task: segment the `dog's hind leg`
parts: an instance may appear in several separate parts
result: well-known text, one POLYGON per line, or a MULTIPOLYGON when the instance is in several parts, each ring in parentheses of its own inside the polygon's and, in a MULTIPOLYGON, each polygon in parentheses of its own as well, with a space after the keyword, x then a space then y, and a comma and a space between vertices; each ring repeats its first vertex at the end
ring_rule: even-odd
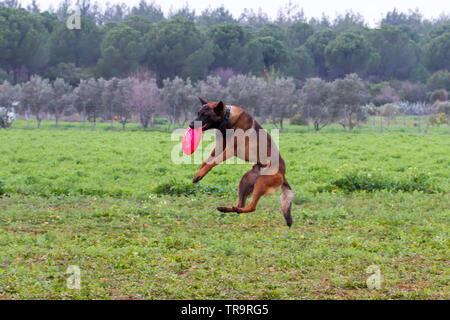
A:
POLYGON ((278 190, 282 184, 282 177, 280 173, 275 175, 259 175, 256 180, 256 182, 253 189, 251 201, 249 205, 244 207, 218 207, 217 210, 224 212, 229 212, 246 213, 255 211, 258 202, 261 197, 265 194, 271 194, 278 190))
POLYGON ((217 207, 217 210, 224 212, 232 212, 236 211, 232 208, 238 208, 246 206, 246 201, 247 197, 251 194, 254 188, 255 182, 259 175, 259 167, 253 166, 248 172, 243 175, 240 181, 238 189, 238 201, 236 207, 217 207))
POLYGON ((293 195, 293 193, 287 181, 285 180, 282 185, 281 187, 282 191, 281 197, 282 211, 288 226, 291 227, 292 223, 291 210, 293 195))

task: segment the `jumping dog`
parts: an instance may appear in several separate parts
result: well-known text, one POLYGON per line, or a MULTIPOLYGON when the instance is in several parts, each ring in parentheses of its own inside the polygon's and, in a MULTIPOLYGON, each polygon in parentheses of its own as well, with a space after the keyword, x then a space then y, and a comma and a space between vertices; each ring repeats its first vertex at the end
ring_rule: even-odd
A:
POLYGON ((281 199, 282 211, 288 226, 292 225, 291 209, 293 193, 285 177, 286 167, 276 145, 272 140, 270 136, 252 116, 241 107, 226 105, 221 101, 217 102, 207 102, 200 98, 202 106, 198 112, 196 119, 188 125, 192 128, 201 121, 202 130, 217 129, 216 144, 208 159, 203 162, 193 179, 194 184, 199 181, 216 165, 232 157, 236 156, 248 162, 254 163, 253 167, 241 178, 238 190, 238 201, 236 206, 228 207, 216 207, 220 212, 230 212, 245 213, 254 211, 261 196, 274 193, 281 188, 282 192, 281 199), (251 194, 251 203, 246 206, 246 199, 251 194), (237 133, 244 137, 242 141, 237 133))

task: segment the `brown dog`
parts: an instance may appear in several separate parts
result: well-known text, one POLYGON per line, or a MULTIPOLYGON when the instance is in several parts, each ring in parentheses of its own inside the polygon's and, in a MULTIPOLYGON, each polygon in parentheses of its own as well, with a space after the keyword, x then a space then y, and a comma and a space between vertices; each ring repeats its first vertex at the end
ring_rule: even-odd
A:
POLYGON ((236 156, 248 162, 255 163, 251 169, 243 175, 239 184, 237 205, 232 207, 216 207, 220 212, 234 212, 243 213, 255 211, 258 202, 261 196, 274 193, 281 188, 282 192, 281 199, 282 211, 288 226, 292 225, 291 209, 293 193, 285 177, 286 170, 284 161, 280 155, 277 147, 269 135, 256 120, 251 117, 246 111, 236 106, 226 106, 222 101, 209 103, 200 98, 202 105, 197 117, 189 126, 193 129, 196 121, 201 122, 202 130, 217 129, 221 133, 216 136, 216 145, 208 159, 204 161, 193 179, 194 184, 199 181, 216 165, 232 157, 236 156), (246 199, 252 193, 250 204, 246 206, 246 199))

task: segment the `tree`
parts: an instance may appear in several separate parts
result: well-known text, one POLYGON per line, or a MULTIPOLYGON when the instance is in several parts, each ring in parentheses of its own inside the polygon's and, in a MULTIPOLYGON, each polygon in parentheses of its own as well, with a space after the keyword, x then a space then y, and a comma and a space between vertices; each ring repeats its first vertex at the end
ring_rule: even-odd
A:
POLYGON ((331 95, 331 84, 319 78, 308 78, 306 81, 300 92, 300 101, 303 107, 302 110, 302 115, 308 119, 308 126, 311 119, 315 130, 318 131, 333 121, 338 114, 332 109, 333 105, 328 102, 331 95))
POLYGON ((317 75, 325 78, 328 76, 328 72, 326 64, 325 53, 325 49, 330 42, 336 38, 336 33, 333 31, 328 29, 321 31, 315 33, 306 40, 305 46, 311 53, 314 59, 317 75))
POLYGON ((304 45, 308 38, 313 35, 314 31, 314 29, 310 24, 300 21, 295 23, 288 28, 289 42, 289 43, 292 48, 296 48, 300 46, 304 45))
MULTIPOLYGON (((227 96, 225 100, 228 103, 241 107, 250 112, 255 116, 261 116, 265 118, 266 114, 261 114, 263 111, 261 107, 265 102, 265 98, 264 93, 267 87, 267 83, 262 78, 248 75, 239 74, 232 77, 228 80, 227 87, 227 96)), ((207 94, 205 92, 201 94, 207 94)), ((214 98, 216 101, 218 98, 214 98)))
POLYGON ((78 85, 81 79, 88 79, 94 75, 88 70, 83 68, 74 67, 76 66, 72 63, 60 63, 55 66, 53 66, 47 69, 43 76, 47 78, 52 81, 58 78, 64 79, 64 81, 68 82, 72 87, 78 85))
POLYGON ((70 84, 66 83, 64 79, 58 78, 53 82, 53 93, 52 98, 48 105, 48 110, 55 116, 56 128, 59 129, 59 120, 61 115, 68 106, 72 105, 74 101, 74 97, 72 93, 73 89, 70 84))
POLYGON ((39 128, 42 120, 41 113, 47 111, 53 96, 53 91, 51 85, 47 79, 43 79, 38 76, 32 76, 30 80, 23 84, 21 92, 21 102, 23 106, 27 106, 27 108, 35 117, 37 121, 37 127, 39 128))
POLYGON ((154 22, 151 21, 150 18, 144 15, 132 15, 128 17, 122 22, 131 28, 139 32, 141 36, 143 36, 150 31, 151 28, 154 22))
POLYGON ((148 74, 138 74, 131 79, 131 97, 129 103, 138 114, 141 124, 143 128, 147 128, 150 120, 160 104, 160 93, 156 83, 156 79, 148 77, 148 74))
MULTIPOLYGON (((249 51, 251 52, 255 52, 261 55, 264 66, 269 67, 273 66, 278 68, 285 62, 287 58, 287 54, 284 46, 282 42, 270 36, 265 37, 257 38, 248 43, 249 51)), ((250 70, 253 71, 257 71, 261 72, 262 67, 260 70, 250 70)), ((249 60, 253 59, 250 55, 249 60)))
POLYGON ((190 116, 193 109, 194 105, 196 105, 197 98, 194 94, 194 91, 189 79, 185 81, 179 77, 175 77, 173 80, 167 79, 163 80, 162 99, 162 105, 163 109, 169 116, 174 127, 181 114, 184 113, 183 126, 190 116))
MULTIPOLYGON (((221 82, 219 77, 209 76, 204 80, 198 81, 196 87, 196 92, 197 96, 202 98, 207 101, 218 101, 226 99, 227 93, 226 88, 222 86, 221 82)), ((195 106, 199 105, 196 102, 195 106)))
POLYGON ((236 22, 230 12, 222 6, 215 9, 205 9, 197 19, 197 25, 203 29, 207 29, 219 24, 235 24, 236 22))
POLYGON ((393 88, 389 85, 383 85, 379 90, 375 97, 374 96, 373 102, 378 106, 400 101, 400 97, 397 93, 394 88, 393 88))
POLYGON ((267 84, 267 90, 265 90, 265 104, 270 107, 270 111, 272 116, 272 125, 275 125, 277 118, 278 118, 280 124, 280 128, 283 129, 283 120, 288 117, 291 117, 295 112, 296 107, 298 107, 298 101, 296 91, 296 87, 293 78, 288 78, 284 77, 280 78, 276 78, 268 79, 267 84))
POLYGON ((347 125, 351 133, 358 121, 363 120, 365 116, 363 105, 368 102, 369 94, 365 84, 359 77, 358 74, 347 74, 344 79, 336 79, 332 84, 332 91, 331 100, 332 102, 342 115, 344 119, 341 123, 346 131, 347 125))
POLYGON ((0 39, 3 39, 0 42, 0 66, 13 73, 13 84, 17 83, 20 70, 24 66, 31 61, 42 44, 43 39, 40 33, 44 32, 43 26, 39 24, 39 21, 23 9, 17 9, 0 7, 0 39))
POLYGON ((65 22, 66 20, 60 22, 53 31, 50 37, 50 57, 52 64, 57 64, 61 62, 74 63, 76 67, 94 65, 100 57, 101 32, 95 23, 91 20, 82 16, 80 22, 80 29, 68 29, 65 22))
POLYGON ((83 121, 84 123, 87 118, 91 123, 91 129, 95 129, 96 120, 102 111, 102 92, 104 91, 105 83, 106 82, 103 78, 97 79, 92 78, 88 80, 81 80, 78 86, 74 91, 75 99, 78 112, 82 113, 83 121))
POLYGON ((415 103, 423 101, 425 101, 425 87, 426 86, 421 83, 412 83, 408 81, 405 81, 401 83, 401 87, 400 88, 403 99, 411 103, 415 103))
POLYGON ((225 67, 238 68, 239 63, 241 58, 245 52, 243 47, 245 46, 247 37, 242 26, 235 24, 219 24, 212 27, 208 32, 208 38, 212 41, 214 60, 211 66, 211 68, 225 67))
POLYGON ((426 56, 428 67, 433 71, 441 69, 450 70, 450 32, 445 32, 445 33, 431 40, 428 44, 426 50, 426 56))
POLYGON ((142 16, 146 18, 152 23, 156 23, 164 19, 164 15, 162 10, 160 6, 158 6, 154 3, 148 3, 144 0, 140 0, 140 1, 137 7, 133 7, 131 10, 131 15, 136 16, 142 16))
POLYGON ((450 72, 447 70, 439 70, 434 73, 428 78, 427 83, 427 88, 429 91, 433 91, 439 89, 445 89, 450 92, 450 72))
POLYGON ((307 78, 313 76, 315 68, 314 61, 309 51, 303 46, 297 48, 292 51, 288 52, 288 62, 283 66, 282 70, 286 75, 293 76, 294 78, 302 80, 307 78))
POLYGON ((132 108, 130 104, 131 96, 131 91, 132 81, 129 77, 124 79, 119 79, 116 90, 114 92, 114 114, 118 117, 120 122, 122 125, 122 130, 125 130, 127 122, 131 118, 132 112, 132 108))
POLYGON ((371 67, 370 73, 378 76, 385 80, 394 78, 401 79, 408 79, 411 75, 413 71, 420 68, 419 58, 420 50, 417 43, 411 38, 415 36, 410 33, 413 31, 404 27, 395 27, 387 25, 382 25, 379 29, 375 29, 368 33, 368 37, 375 52, 376 59, 371 67))
POLYGON ((338 32, 346 32, 350 30, 351 29, 359 28, 363 28, 367 25, 365 23, 362 15, 358 13, 355 14, 352 10, 345 12, 345 15, 339 15, 334 19, 333 24, 333 29, 338 32))
POLYGON ((4 81, 0 86, 0 106, 10 110, 17 108, 19 104, 21 96, 21 89, 20 85, 14 85, 16 86, 11 85, 8 81, 4 81))
POLYGON ((346 32, 341 34, 329 42, 329 43, 325 48, 325 54, 326 64, 331 75, 337 77, 342 77, 347 74, 358 71, 360 72, 364 70, 368 62, 370 55, 370 44, 366 41, 364 37, 353 32, 346 32))
POLYGON ((141 36, 139 32, 123 24, 119 24, 108 31, 101 44, 101 57, 99 61, 99 69, 101 74, 106 77, 117 76, 126 76, 131 72, 135 71, 144 55, 144 47, 141 41, 141 36))
POLYGON ((148 44, 146 60, 151 70, 155 71, 157 75, 157 79, 160 83, 167 77, 172 78, 176 76, 181 76, 185 67, 185 60, 203 48, 203 38, 193 22, 180 18, 172 18, 174 19, 162 21, 155 25, 146 35, 144 41, 148 44))

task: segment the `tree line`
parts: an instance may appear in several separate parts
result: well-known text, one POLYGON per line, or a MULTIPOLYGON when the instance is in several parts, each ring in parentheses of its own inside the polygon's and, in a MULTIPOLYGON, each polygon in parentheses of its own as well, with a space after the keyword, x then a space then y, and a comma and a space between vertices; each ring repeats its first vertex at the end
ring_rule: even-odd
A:
POLYGON ((147 70, 154 74, 158 87, 162 87, 164 79, 177 77, 197 83, 211 75, 223 76, 228 75, 250 74, 261 77, 265 70, 274 70, 286 77, 290 77, 303 84, 306 78, 317 77, 330 81, 354 73, 372 83, 397 80, 424 84, 436 72, 449 69, 450 59, 450 19, 445 14, 434 20, 426 19, 419 11, 401 12, 394 10, 386 13, 376 28, 370 28, 361 15, 349 11, 332 20, 325 16, 320 19, 305 17, 302 10, 291 4, 279 13, 277 19, 270 19, 261 11, 246 10, 236 19, 225 8, 207 9, 198 14, 187 6, 164 15, 159 5, 142 0, 138 5, 129 7, 125 4, 106 5, 103 10, 89 0, 78 0, 73 4, 80 10, 80 29, 68 29, 66 20, 73 14, 71 0, 64 0, 56 7, 43 12, 35 0, 26 8, 22 8, 18 0, 0 0, 0 81, 7 80, 14 84, 30 80, 34 74, 53 82, 58 77, 75 87, 81 79, 88 80, 92 78, 126 78, 138 70, 147 70))
POLYGON ((307 78, 302 86, 297 86, 297 82, 294 78, 281 75, 274 71, 268 71, 262 78, 253 75, 211 76, 196 82, 179 77, 163 79, 163 86, 158 87, 156 78, 147 72, 137 72, 126 78, 99 78, 81 79, 77 86, 73 86, 61 77, 52 81, 34 74, 29 81, 14 85, 5 80, 0 86, 0 107, 4 107, 4 112, 13 110, 27 119, 36 118, 38 128, 43 118, 54 118, 58 128, 61 117, 76 117, 77 121, 90 122, 93 129, 99 120, 103 121, 120 122, 124 130, 130 121, 139 121, 143 128, 156 125, 162 116, 170 122, 169 129, 190 122, 200 106, 198 96, 208 101, 222 100, 226 103, 242 106, 261 122, 282 128, 284 122, 287 118, 291 124, 310 125, 317 131, 330 124, 335 123, 341 124, 345 131, 352 131, 354 127, 371 116, 382 116, 390 120, 398 114, 411 115, 432 115, 433 124, 449 123, 450 106, 447 90, 442 86, 450 84, 450 72, 437 72, 426 85, 407 81, 397 81, 392 85, 388 82, 373 84, 363 80, 355 72, 329 82, 320 78, 307 78))

